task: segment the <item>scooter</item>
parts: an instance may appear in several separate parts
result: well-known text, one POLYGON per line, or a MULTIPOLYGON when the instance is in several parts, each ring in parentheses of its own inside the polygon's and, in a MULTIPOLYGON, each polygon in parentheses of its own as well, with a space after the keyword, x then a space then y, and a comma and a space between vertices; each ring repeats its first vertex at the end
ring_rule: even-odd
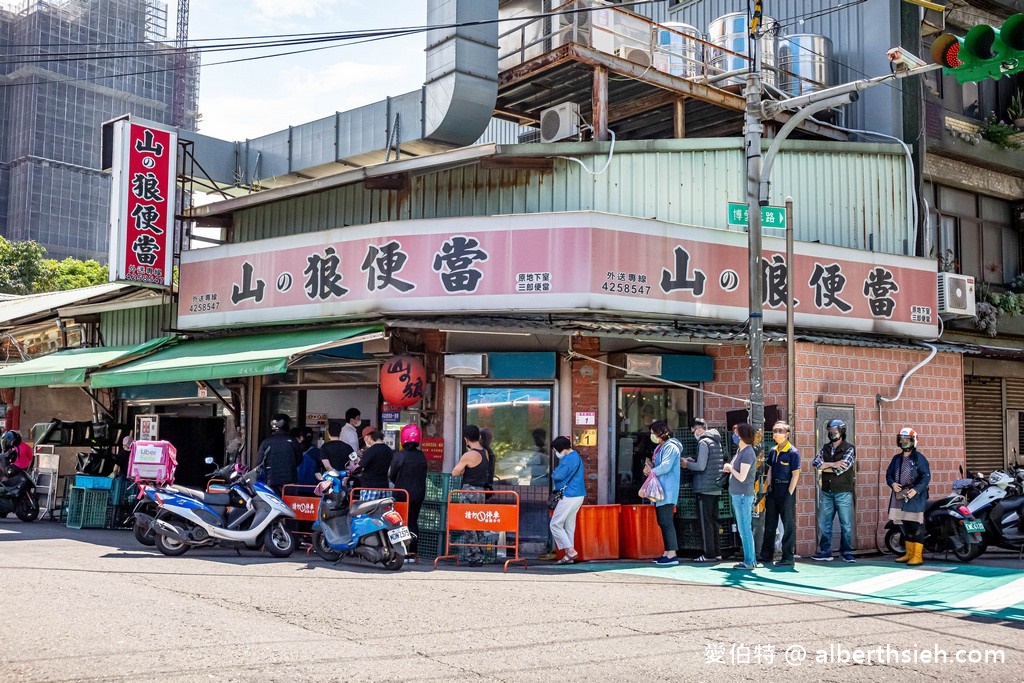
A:
POLYGON ((400 570, 408 553, 406 545, 413 537, 401 516, 394 508, 394 498, 349 502, 353 479, 334 471, 327 471, 317 486, 316 493, 321 496, 317 520, 312 527, 312 546, 317 555, 327 561, 336 563, 346 556, 359 557, 373 563, 381 563, 387 570, 400 570))
POLYGON ((12 450, 0 455, 0 472, 3 476, 0 480, 0 519, 12 512, 23 522, 30 522, 38 519, 40 508, 34 492, 37 485, 26 471, 14 465, 10 462, 14 454, 12 450))
MULTIPOLYGON (((978 549, 982 541, 981 533, 985 530, 984 524, 973 516, 966 504, 965 498, 960 493, 945 498, 929 501, 924 513, 924 519, 926 536, 923 542, 926 550, 933 553, 952 552, 958 561, 965 563, 969 562, 979 555, 978 549)), ((885 545, 890 552, 901 555, 905 553, 905 545, 902 526, 890 520, 886 525, 885 545)))
POLYGON ((978 491, 968 505, 975 517, 982 521, 985 528, 976 556, 982 554, 990 545, 1024 553, 1024 492, 1017 478, 996 469, 986 479, 975 480, 972 484, 978 491))
MULTIPOLYGON (((259 466, 243 474, 232 463, 210 474, 213 478, 225 480, 224 492, 206 492, 175 485, 163 488, 144 487, 144 496, 157 505, 158 512, 155 516, 142 511, 134 513, 144 531, 148 528, 156 533, 155 546, 166 556, 181 556, 191 547, 214 546, 257 549, 261 544, 275 557, 287 557, 295 550, 295 540, 285 524, 285 518, 295 518, 295 512, 264 483, 257 481, 263 468, 259 466)), ((206 463, 213 464, 213 458, 207 458, 206 463)))

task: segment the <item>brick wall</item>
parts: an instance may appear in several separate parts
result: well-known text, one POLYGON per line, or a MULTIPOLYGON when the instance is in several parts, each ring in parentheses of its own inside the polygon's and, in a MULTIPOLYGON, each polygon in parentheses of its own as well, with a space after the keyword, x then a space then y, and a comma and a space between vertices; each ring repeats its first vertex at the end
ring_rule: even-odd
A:
MULTIPOLYGON (((908 379, 898 402, 877 404, 876 395, 895 398, 902 376, 928 356, 928 350, 891 349, 798 343, 796 350, 796 417, 792 439, 802 455, 802 476, 797 495, 797 553, 808 557, 815 549, 815 480, 810 463, 821 444, 816 443, 814 413, 816 404, 850 405, 854 407, 858 461, 856 524, 857 549, 872 549, 883 540, 881 532, 887 519, 889 493, 884 481, 884 471, 896 451, 895 436, 901 427, 910 426, 919 433, 919 450, 928 458, 932 471, 930 497, 945 496, 964 461, 962 357, 958 354, 940 353, 908 379)), ((741 399, 749 398, 749 361, 744 346, 710 347, 709 354, 715 357, 715 381, 705 384, 705 389, 741 399)), ((772 345, 765 350, 764 363, 765 404, 786 405, 786 348, 772 345)), ((704 417, 713 425, 725 425, 727 411, 741 408, 735 401, 704 395, 704 417)))
MULTIPOLYGON (((571 364, 572 402, 571 412, 587 412, 600 413, 598 378, 602 369, 598 364, 588 360, 572 359, 571 364)), ((585 504, 598 503, 598 458, 596 446, 582 446, 574 444, 584 463, 586 494, 585 504)), ((596 357, 600 352, 600 339, 595 337, 572 337, 572 350, 584 355, 596 357)))

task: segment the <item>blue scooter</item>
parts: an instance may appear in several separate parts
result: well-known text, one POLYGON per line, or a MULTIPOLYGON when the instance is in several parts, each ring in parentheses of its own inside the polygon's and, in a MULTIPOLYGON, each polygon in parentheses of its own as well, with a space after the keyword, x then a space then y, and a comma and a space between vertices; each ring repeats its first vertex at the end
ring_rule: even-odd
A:
POLYGON ((408 553, 406 545, 413 537, 401 516, 394 508, 394 498, 349 502, 353 479, 335 471, 327 471, 317 486, 316 493, 321 497, 318 510, 318 518, 312 527, 312 546, 317 555, 327 561, 336 563, 346 556, 359 557, 373 563, 379 563, 389 570, 400 570, 408 553))

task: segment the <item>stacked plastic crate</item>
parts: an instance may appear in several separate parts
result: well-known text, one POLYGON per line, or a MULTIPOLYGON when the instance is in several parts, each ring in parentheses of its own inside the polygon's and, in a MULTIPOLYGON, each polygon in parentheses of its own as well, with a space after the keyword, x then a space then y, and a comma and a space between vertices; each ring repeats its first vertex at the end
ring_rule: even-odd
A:
POLYGON ((453 477, 446 473, 428 473, 427 477, 425 498, 419 516, 419 537, 417 543, 418 558, 422 561, 432 560, 445 552, 445 534, 447 519, 447 505, 449 493, 461 486, 461 477, 453 477))

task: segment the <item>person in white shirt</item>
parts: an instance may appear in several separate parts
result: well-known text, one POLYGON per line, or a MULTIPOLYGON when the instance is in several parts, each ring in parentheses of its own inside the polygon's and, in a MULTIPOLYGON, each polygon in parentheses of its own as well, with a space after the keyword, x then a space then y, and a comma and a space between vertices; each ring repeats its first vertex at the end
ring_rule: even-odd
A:
POLYGON ((361 423, 361 414, 359 410, 353 407, 348 409, 345 414, 345 423, 341 429, 340 439, 351 447, 356 454, 361 454, 362 450, 360 447, 360 437, 358 427, 361 423))

